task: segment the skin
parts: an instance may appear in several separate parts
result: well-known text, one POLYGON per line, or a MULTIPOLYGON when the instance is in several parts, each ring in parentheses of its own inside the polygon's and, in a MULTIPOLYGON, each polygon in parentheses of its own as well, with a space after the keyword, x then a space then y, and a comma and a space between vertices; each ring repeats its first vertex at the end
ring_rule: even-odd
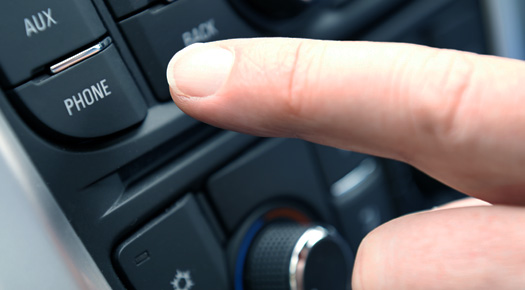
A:
POLYGON ((185 113, 215 126, 261 136, 293 137, 331 146, 399 160, 410 164, 452 187, 491 204, 475 201, 447 206, 441 209, 407 215, 386 223, 369 234, 361 244, 357 254, 353 280, 353 289, 525 289, 525 177, 523 171, 525 167, 525 63, 520 61, 406 44, 355 42, 336 42, 294 39, 242 39, 222 41, 190 47, 178 53, 170 63, 167 74, 173 99, 185 113))

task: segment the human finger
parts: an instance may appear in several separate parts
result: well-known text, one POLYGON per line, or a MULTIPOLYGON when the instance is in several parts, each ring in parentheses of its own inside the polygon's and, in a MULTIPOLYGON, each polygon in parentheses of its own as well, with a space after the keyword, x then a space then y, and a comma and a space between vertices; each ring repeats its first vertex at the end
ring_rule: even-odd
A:
POLYGON ((525 113, 522 109, 525 105, 525 93, 521 84, 525 76, 525 64, 519 61, 455 51, 437 49, 407 44, 356 42, 333 42, 295 39, 241 39, 191 46, 176 54, 168 68, 168 79, 174 100, 181 109, 191 116, 216 126, 256 135, 296 137, 319 143, 408 162, 454 188, 492 203, 525 204, 525 181, 521 170, 525 167, 525 113))
POLYGON ((468 198, 463 198, 449 202, 431 209, 434 210, 441 210, 445 209, 458 208, 476 206, 490 206, 491 204, 485 201, 478 199, 470 197, 466 197, 468 198))
POLYGON ((525 285, 525 255, 523 248, 525 241, 525 234, 522 229, 525 218, 524 208, 504 206, 481 206, 438 210, 405 216, 389 222, 372 231, 362 242, 357 253, 353 276, 353 289, 523 289, 525 285))

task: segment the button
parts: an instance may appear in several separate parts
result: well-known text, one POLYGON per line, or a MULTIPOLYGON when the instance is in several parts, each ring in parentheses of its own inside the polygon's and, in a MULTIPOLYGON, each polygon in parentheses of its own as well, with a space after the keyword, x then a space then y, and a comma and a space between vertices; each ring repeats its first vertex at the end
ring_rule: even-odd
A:
POLYGON ((212 176, 208 183, 208 187, 211 199, 220 214, 227 229, 232 230, 258 206, 266 202, 283 201, 298 201, 313 209, 325 222, 331 217, 327 193, 321 177, 317 174, 318 169, 312 158, 308 144, 302 141, 281 139, 271 139, 256 147, 245 155, 234 161, 212 176))
POLYGON ((0 29, 0 36, 2 40, 0 47, 0 68, 3 72, 2 81, 10 85, 14 85, 29 79, 36 70, 40 70, 46 65, 94 41, 106 32, 91 2, 83 0, 71 0, 67 1, 55 0, 28 0, 26 1, 3 1, 0 5, 0 18, 2 22, 0 29))
POLYGON ((157 0, 107 0, 108 3, 112 10, 114 14, 117 18, 120 18, 126 15, 143 8, 147 6, 151 3, 157 2, 157 0))
POLYGON ((147 225, 133 236, 127 240, 117 249, 116 256, 117 261, 133 288, 138 290, 147 289, 171 290, 176 289, 212 289, 223 290, 230 289, 227 278, 226 265, 223 250, 213 234, 212 230, 204 218, 193 196, 188 195, 164 214, 147 225))
POLYGON ((16 99, 21 101, 34 117, 51 129, 61 134, 78 138, 92 138, 108 135, 129 127, 143 120, 147 112, 144 100, 114 46, 112 44, 109 48, 82 62, 46 79, 31 81, 15 89, 16 99))
POLYGON ((353 250, 356 250, 360 242, 371 230, 394 217, 394 211, 391 205, 392 203, 385 177, 381 166, 374 157, 368 157, 346 175, 331 186, 331 191, 336 210, 340 218, 343 228, 342 232, 349 242, 353 250))
POLYGON ((159 99, 164 100, 170 99, 169 91, 165 76, 168 63, 172 56, 179 50, 186 46, 196 42, 204 42, 237 37, 252 37, 257 35, 231 8, 226 0, 180 0, 160 8, 152 8, 131 17, 121 22, 121 27, 138 59, 139 63, 155 93, 159 99))

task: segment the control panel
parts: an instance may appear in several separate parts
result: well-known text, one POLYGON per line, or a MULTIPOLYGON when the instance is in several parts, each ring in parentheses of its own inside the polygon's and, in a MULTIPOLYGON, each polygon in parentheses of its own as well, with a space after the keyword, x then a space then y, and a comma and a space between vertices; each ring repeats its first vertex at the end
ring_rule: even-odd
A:
POLYGON ((168 62, 177 51, 193 43, 233 38, 283 36, 344 40, 399 41, 487 53, 491 52, 484 26, 483 8, 478 1, 358 0, 71 0, 27 0, 23 1, 4 1, 0 6, 2 44, 0 48, 0 115, 42 184, 58 207, 52 211, 47 206, 41 211, 48 215, 62 215, 67 227, 90 259, 74 259, 63 253, 70 266, 91 262, 93 271, 79 271, 74 277, 100 276, 105 282, 96 286, 87 281, 84 288, 141 289, 192 290, 207 289, 264 290, 275 289, 350 290, 354 256, 363 237, 382 223, 409 212, 425 209, 462 196, 407 165, 394 161, 291 139, 261 138, 218 129, 199 122, 183 114, 171 100, 165 74, 168 62))

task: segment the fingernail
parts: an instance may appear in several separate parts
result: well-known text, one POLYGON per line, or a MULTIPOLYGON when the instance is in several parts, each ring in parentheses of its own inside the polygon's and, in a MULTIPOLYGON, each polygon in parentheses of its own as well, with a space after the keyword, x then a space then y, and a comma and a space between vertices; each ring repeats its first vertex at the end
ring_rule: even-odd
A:
POLYGON ((213 95, 218 91, 229 76, 234 60, 234 56, 232 52, 228 50, 212 44, 207 44, 200 43, 191 45, 176 53, 169 63, 167 70, 167 79, 171 89, 177 94, 196 97, 203 97, 213 95))

